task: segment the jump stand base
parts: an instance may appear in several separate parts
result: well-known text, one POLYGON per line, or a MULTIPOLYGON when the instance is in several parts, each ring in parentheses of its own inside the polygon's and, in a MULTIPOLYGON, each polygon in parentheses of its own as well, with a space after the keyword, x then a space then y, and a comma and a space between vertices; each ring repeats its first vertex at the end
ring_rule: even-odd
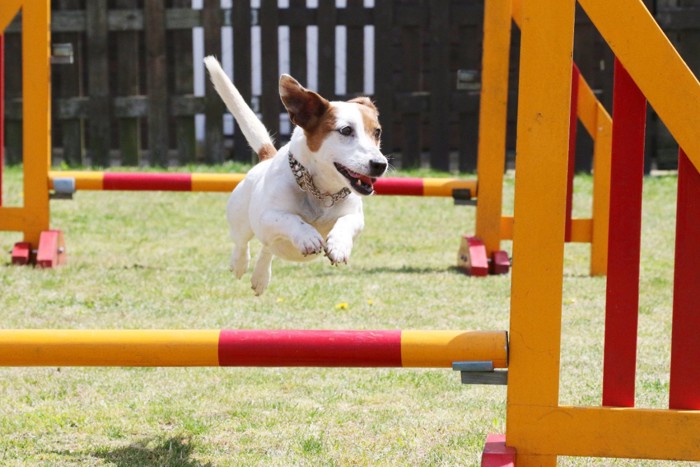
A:
POLYGON ((511 264, 510 259, 508 256, 507 252, 500 250, 493 252, 491 262, 490 273, 495 275, 506 274, 509 272, 511 264))
POLYGON ((492 258, 488 258, 486 247, 479 238, 471 236, 463 236, 462 238, 458 255, 457 267, 465 272, 466 275, 483 277, 489 274, 508 274, 510 267, 510 260, 506 252, 501 250, 493 252, 492 258))
POLYGON ((27 265, 31 263, 32 257, 32 248, 30 242, 19 242, 14 245, 11 255, 12 265, 27 265))
POLYGON ((483 467, 510 467, 515 465, 516 456, 516 452, 514 448, 506 446, 505 435, 501 434, 490 434, 487 438, 484 450, 482 454, 481 465, 483 467))
POLYGON ((33 251, 30 242, 19 242, 15 244, 12 253, 12 265, 35 265, 42 268, 54 268, 66 263, 66 250, 63 232, 59 230, 49 230, 41 233, 39 243, 38 249, 33 251))

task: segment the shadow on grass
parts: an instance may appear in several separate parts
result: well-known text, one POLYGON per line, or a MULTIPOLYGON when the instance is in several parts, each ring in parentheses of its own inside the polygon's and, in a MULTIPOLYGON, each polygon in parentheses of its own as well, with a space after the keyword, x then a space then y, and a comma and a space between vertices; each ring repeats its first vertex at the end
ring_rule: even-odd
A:
MULTIPOLYGON (((357 268, 350 273, 382 274, 423 274, 448 273, 464 275, 464 272, 460 269, 456 267, 421 267, 402 265, 404 266, 389 266, 369 267, 357 268)), ((315 273, 312 275, 333 275, 337 274, 337 271, 328 271, 330 272, 315 273)))
POLYGON ((104 459, 109 464, 121 467, 142 466, 167 466, 190 467, 199 467, 212 466, 208 463, 202 463, 191 459, 194 448, 190 440, 184 437, 174 437, 158 442, 147 439, 134 443, 128 446, 111 450, 104 449, 92 453, 93 457, 104 459))

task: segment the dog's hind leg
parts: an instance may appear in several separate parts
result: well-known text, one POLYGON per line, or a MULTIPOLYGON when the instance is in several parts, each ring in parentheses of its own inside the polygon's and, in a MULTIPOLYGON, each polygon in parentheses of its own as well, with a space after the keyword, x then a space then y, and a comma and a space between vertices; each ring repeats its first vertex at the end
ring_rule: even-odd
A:
POLYGON ((252 288, 258 296, 262 294, 269 284, 271 277, 271 264, 273 255, 267 247, 263 246, 260 252, 255 265, 251 279, 252 288))
POLYGON ((250 258, 249 243, 254 235, 247 222, 236 222, 230 219, 230 237, 233 241, 235 245, 230 259, 230 269, 239 280, 244 275, 248 268, 250 258))
POLYGON ((234 274, 237 279, 240 279, 245 273, 247 271, 250 259, 249 245, 247 241, 245 244, 241 245, 236 244, 233 250, 230 260, 230 269, 234 274))

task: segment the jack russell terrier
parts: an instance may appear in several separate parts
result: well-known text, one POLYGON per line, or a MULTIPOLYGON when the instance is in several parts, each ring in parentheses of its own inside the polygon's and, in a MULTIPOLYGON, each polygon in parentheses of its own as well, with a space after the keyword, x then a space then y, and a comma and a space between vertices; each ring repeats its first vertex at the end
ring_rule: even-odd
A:
POLYGON ((279 82, 280 97, 295 127, 289 143, 276 150, 265 127, 247 104, 214 57, 210 56, 203 59, 216 90, 236 120, 247 141, 262 161, 250 170, 243 181, 233 190, 227 204, 227 218, 234 247, 229 266, 239 280, 247 270, 250 259, 249 242, 254 236, 263 244, 250 278, 255 295, 261 295, 270 283, 272 257, 277 256, 288 261, 308 261, 323 252, 333 265, 348 262, 354 240, 364 227, 362 197, 373 194, 375 180, 386 172, 388 163, 380 148, 381 129, 377 109, 369 98, 361 97, 345 102, 330 102, 314 92, 306 89, 289 75, 282 75, 279 82))

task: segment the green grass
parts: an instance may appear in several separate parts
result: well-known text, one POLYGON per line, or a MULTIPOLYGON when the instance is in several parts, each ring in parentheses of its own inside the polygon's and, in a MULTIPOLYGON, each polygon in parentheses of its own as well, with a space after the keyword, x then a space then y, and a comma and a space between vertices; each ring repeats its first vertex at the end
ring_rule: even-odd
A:
MULTIPOLYGON (((7 254, 0 265, 0 306, 4 328, 119 328, 476 329, 508 329, 510 277, 469 278, 454 270, 461 233, 473 232, 474 208, 454 207, 450 199, 375 197, 365 202, 366 226, 348 266, 332 267, 324 260, 302 265, 274 261, 272 285, 261 298, 253 296, 248 275, 236 282, 227 270, 230 248, 224 216, 225 194, 79 192, 73 201, 52 201, 52 226, 65 231, 70 264, 56 270, 11 267, 7 254)), ((505 429, 505 388, 460 385, 459 375, 449 370, 354 369, 120 368, 5 368, 0 383, 0 465, 348 465, 475 465, 487 433, 505 429)), ((667 397, 672 272, 675 176, 646 179, 642 280, 638 406, 663 407, 667 397)), ((588 277, 588 246, 566 246, 561 401, 567 404, 599 404, 605 279, 588 277)), ((21 171, 12 167, 6 174, 5 203, 20 204, 21 171)), ((578 215, 584 215, 590 207, 591 177, 576 177, 578 215)), ((0 232, 0 251, 9 251, 20 235, 0 232)), ((511 210, 513 178, 506 178, 506 211, 511 210)), ((589 460, 564 460, 575 465, 589 460)))

